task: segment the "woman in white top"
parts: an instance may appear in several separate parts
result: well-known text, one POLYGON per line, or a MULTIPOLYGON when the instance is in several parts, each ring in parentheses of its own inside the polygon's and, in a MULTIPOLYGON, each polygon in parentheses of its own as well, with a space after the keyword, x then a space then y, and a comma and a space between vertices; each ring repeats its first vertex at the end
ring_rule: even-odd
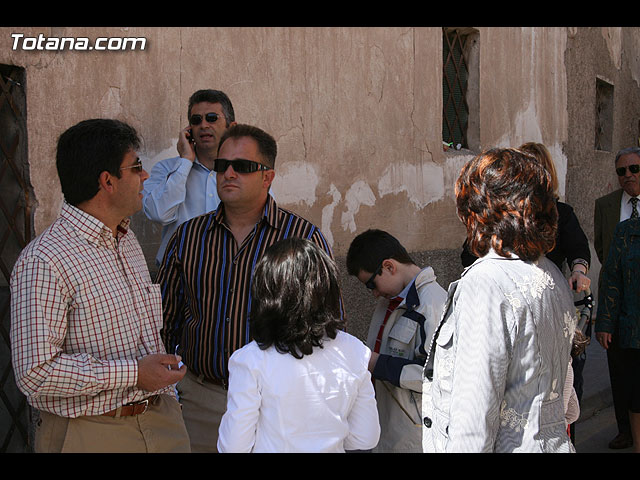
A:
POLYGON ((230 359, 227 410, 222 419, 219 431, 218 450, 224 452, 341 452, 348 450, 365 450, 373 448, 378 442, 380 431, 374 391, 367 367, 371 352, 361 341, 341 330, 344 325, 340 315, 341 298, 336 265, 328 255, 311 242, 297 238, 290 238, 273 245, 264 255, 255 268, 252 287, 252 306, 250 323, 254 340, 235 352, 230 359))

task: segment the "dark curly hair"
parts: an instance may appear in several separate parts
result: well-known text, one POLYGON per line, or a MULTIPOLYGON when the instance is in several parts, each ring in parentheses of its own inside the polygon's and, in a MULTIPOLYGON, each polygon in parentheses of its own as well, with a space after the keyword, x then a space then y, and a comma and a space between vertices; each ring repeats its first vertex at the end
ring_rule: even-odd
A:
POLYGON ((552 176, 535 157, 514 148, 496 148, 484 152, 468 162, 462 169, 455 187, 458 216, 467 227, 467 239, 470 250, 478 257, 484 256, 492 248, 500 255, 506 257, 512 252, 525 261, 533 261, 553 249, 555 245, 558 217, 552 176))
POLYGON ((343 329, 344 323, 341 313, 341 298, 336 264, 320 247, 308 240, 294 237, 277 242, 266 250, 255 269, 252 281, 252 303, 250 317, 251 335, 262 350, 273 345, 281 353, 288 353, 299 359, 306 355, 311 355, 314 347, 322 347, 324 337, 335 338, 338 330, 343 329))

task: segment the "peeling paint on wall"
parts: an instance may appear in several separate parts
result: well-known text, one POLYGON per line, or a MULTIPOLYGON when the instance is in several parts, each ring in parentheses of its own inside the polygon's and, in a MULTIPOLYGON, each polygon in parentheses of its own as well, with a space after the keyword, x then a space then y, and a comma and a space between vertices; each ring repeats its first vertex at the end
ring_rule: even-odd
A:
POLYGON ((111 86, 108 89, 102 97, 100 101, 100 107, 101 113, 104 118, 118 118, 122 111, 122 105, 120 92, 120 88, 111 86))
POLYGON ((561 200, 565 199, 566 188, 567 168, 568 162, 566 157, 562 150, 562 145, 555 143, 557 144, 549 145, 547 147, 553 159, 556 170, 559 185, 558 190, 558 194, 561 200))
MULTIPOLYGON (((628 60, 632 77, 636 83, 636 85, 640 86, 640 56, 636 54, 637 55, 630 55, 628 60)), ((627 34, 630 36, 630 40, 632 47, 633 45, 632 51, 636 52, 640 51, 640 33, 634 29, 627 34)))
MULTIPOLYGON (((500 139, 496 146, 501 147, 512 147, 516 148, 520 145, 527 142, 533 142, 544 143, 542 139, 543 137, 539 119, 534 105, 531 101, 525 110, 518 112, 513 122, 513 131, 505 133, 500 139)), ((562 146, 556 142, 552 144, 545 144, 554 162, 558 179, 558 194, 561 200, 565 198, 565 192, 567 168, 567 159, 562 150, 562 146)))
POLYGON ((527 142, 541 142, 542 137, 543 137, 537 112, 532 101, 527 106, 526 110, 518 112, 517 116, 513 122, 514 126, 514 131, 508 136, 503 137, 500 144, 502 146, 511 146, 516 147, 520 145, 512 145, 508 144, 509 138, 516 139, 519 144, 527 142))
POLYGON ((618 70, 621 68, 622 58, 622 32, 621 27, 602 27, 602 34, 608 49, 612 62, 618 70))
MULTIPOLYGON (((34 217, 39 232, 56 217, 49 205, 59 203, 60 192, 49 188, 57 132, 87 114, 120 118, 134 124, 143 138, 142 164, 149 172, 158 160, 177 156, 175 135, 182 126, 185 102, 195 89, 216 86, 230 93, 239 118, 248 123, 266 126, 277 139, 282 157, 300 162, 280 162, 272 191, 278 202, 307 213, 340 248, 348 243, 350 234, 376 214, 370 210, 383 206, 411 216, 417 230, 431 232, 431 224, 448 231, 447 217, 460 167, 477 151, 440 151, 442 65, 440 28, 280 28, 170 28, 164 29, 130 28, 131 35, 149 37, 149 51, 107 55, 89 51, 82 55, 13 51, 10 36, 0 36, 5 63, 26 65, 31 83, 29 129, 39 134, 31 136, 29 150, 33 184, 41 204, 34 217), (218 62, 208 63, 190 52, 189 46, 204 42, 211 45, 218 62), (344 168, 337 159, 349 158, 353 169, 344 168), (158 70, 168 74, 152 77, 158 70)), ((640 76, 640 58, 633 54, 640 42, 640 28, 478 27, 477 142, 472 143, 474 150, 499 145, 517 145, 521 141, 545 139, 554 157, 560 179, 560 194, 564 194, 568 163, 562 151, 568 144, 566 57, 585 41, 599 43, 598 58, 592 59, 586 46, 575 62, 602 60, 607 68, 588 68, 596 75, 607 75, 617 87, 625 80, 627 62, 637 83, 640 76), (567 51, 567 37, 577 44, 567 51)), ((96 30, 76 27, 49 32, 69 36, 96 36, 96 30)), ((581 77, 580 94, 573 102, 581 113, 585 108, 583 90, 591 80, 581 77)), ((404 228, 397 215, 382 220, 382 228, 404 228)), ((99 33, 109 37, 122 33, 122 29, 103 28, 99 33)), ((446 239, 432 241, 432 248, 449 248, 446 239)), ((24 29, 25 35, 37 36, 42 28, 24 29)), ((593 133, 581 124, 579 134, 589 138, 593 133)), ((637 118, 628 129, 637 140, 637 118)), ((580 161, 567 151, 572 164, 580 161)))
POLYGON ((304 203, 309 206, 313 206, 316 201, 316 190, 319 182, 319 178, 314 168, 311 164, 304 162, 290 162, 285 164, 279 169, 276 170, 276 174, 272 186, 272 192, 279 203, 286 204, 299 204, 304 203))
POLYGON ((332 183, 327 194, 332 198, 332 202, 324 207, 322 208, 321 226, 321 230, 330 245, 333 246, 334 242, 334 238, 332 233, 331 226, 332 225, 335 208, 339 203, 342 197, 336 186, 332 183))
POLYGON ((447 156, 444 172, 444 183, 445 197, 455 199, 455 184, 460 174, 460 172, 465 163, 472 159, 475 156, 471 153, 462 153, 460 154, 447 156))
POLYGON ((425 162, 419 165, 414 165, 406 163, 402 164, 395 164, 388 166, 378 183, 378 188, 380 197, 391 194, 397 194, 406 192, 408 198, 411 203, 416 209, 420 209, 431 203, 444 199, 444 175, 443 168, 435 163, 431 162, 425 162))
POLYGON ((361 205, 374 206, 376 201, 375 196, 369 185, 365 181, 359 180, 350 187, 345 196, 345 201, 346 211, 343 212, 341 218, 341 223, 343 230, 353 233, 357 230, 355 219, 361 205))

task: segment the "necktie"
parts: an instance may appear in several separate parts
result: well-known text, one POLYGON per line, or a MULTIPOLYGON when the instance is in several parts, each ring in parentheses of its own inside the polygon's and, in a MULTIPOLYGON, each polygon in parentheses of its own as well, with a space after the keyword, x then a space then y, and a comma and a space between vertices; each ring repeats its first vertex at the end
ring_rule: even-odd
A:
POLYGON ((374 348, 374 352, 379 353, 381 345, 382 337, 386 323, 389 318, 391 314, 404 299, 400 297, 393 297, 389 302, 386 313, 385 312, 385 317, 380 327, 375 344, 374 348))
POLYGON ((639 216, 637 208, 638 200, 637 196, 630 199, 630 200, 632 204, 632 211, 630 219, 631 218, 638 218, 639 216))

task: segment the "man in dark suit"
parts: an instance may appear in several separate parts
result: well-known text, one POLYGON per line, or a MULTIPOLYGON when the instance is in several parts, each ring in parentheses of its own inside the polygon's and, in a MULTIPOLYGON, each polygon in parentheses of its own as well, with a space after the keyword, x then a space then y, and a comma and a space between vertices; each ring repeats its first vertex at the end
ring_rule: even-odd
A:
MULTIPOLYGON (((615 228, 619 222, 638 215, 640 208, 638 204, 638 197, 640 193, 640 147, 631 147, 619 151, 615 160, 615 166, 621 188, 596 200, 594 216, 594 244, 597 255, 602 265, 605 264, 611 245, 615 228)), ((617 336, 614 332, 607 344, 607 355, 614 406, 619 433, 608 445, 613 449, 627 448, 633 444, 629 421, 627 404, 629 395, 627 382, 620 375, 620 351, 617 344, 617 336)))

